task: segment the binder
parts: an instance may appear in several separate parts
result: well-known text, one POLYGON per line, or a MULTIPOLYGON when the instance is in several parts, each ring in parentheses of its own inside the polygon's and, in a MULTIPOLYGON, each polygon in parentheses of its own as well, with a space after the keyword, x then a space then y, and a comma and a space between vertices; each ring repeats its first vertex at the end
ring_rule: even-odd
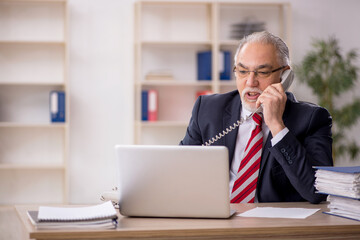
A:
POLYGON ((141 95, 141 120, 143 121, 147 121, 148 119, 148 91, 146 90, 142 90, 141 95))
POLYGON ((329 203, 328 207, 329 211, 325 211, 324 213, 336 216, 350 219, 360 221, 360 166, 342 167, 320 166, 316 166, 315 169, 317 169, 315 175, 316 179, 314 185, 318 193, 329 195, 328 199, 329 203))
POLYGON ((231 78, 231 55, 229 51, 221 51, 219 55, 219 64, 220 80, 230 80, 231 78))
POLYGON ((321 193, 340 196, 352 198, 360 199, 360 166, 344 167, 315 166, 314 169, 317 169, 315 175, 316 179, 314 185, 320 194, 321 193))
MULTIPOLYGON (((212 70, 212 52, 210 51, 206 51, 202 52, 198 52, 197 55, 197 79, 201 81, 206 80, 211 80, 212 70)), ((231 78, 231 55, 230 51, 220 51, 219 54, 219 76, 220 80, 230 80, 231 78)))
POLYGON ((346 173, 356 174, 360 174, 360 166, 351 166, 341 167, 323 166, 315 166, 314 168, 333 172, 346 173))
POLYGON ((158 92, 155 90, 148 90, 148 121, 157 121, 158 117, 158 92))
POLYGON ((211 80, 211 74, 212 70, 211 63, 211 51, 206 51, 204 52, 198 52, 197 55, 197 79, 201 81, 206 80, 211 80))
POLYGON ((50 94, 50 118, 51 122, 65 122, 65 92, 63 91, 51 91, 50 94))

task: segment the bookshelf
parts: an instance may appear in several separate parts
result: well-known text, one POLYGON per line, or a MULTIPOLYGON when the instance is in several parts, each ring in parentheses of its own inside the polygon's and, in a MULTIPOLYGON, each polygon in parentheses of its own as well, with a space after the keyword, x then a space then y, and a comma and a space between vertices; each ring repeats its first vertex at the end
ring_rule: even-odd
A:
POLYGON ((198 91, 211 91, 215 93, 223 93, 237 89, 233 73, 229 80, 220 80, 219 74, 220 68, 219 51, 230 51, 231 67, 233 64, 233 58, 236 51, 239 39, 231 38, 232 25, 250 20, 265 22, 267 30, 283 38, 286 42, 290 44, 291 8, 290 3, 264 3, 222 2, 204 1, 200 2, 148 1, 137 1, 135 5, 135 78, 134 82, 135 96, 135 144, 178 144, 185 134, 187 125, 190 119, 192 109, 198 91), (141 91, 155 89, 158 93, 158 121, 141 121, 141 91), (211 81, 197 80, 197 53, 203 51, 211 51, 211 81), (150 71, 162 70, 171 71, 174 80, 149 80, 145 77, 150 71))
POLYGON ((0 0, 0 156, 0 204, 56 203, 66 203, 68 198, 68 171, 67 166, 69 119, 69 106, 67 70, 67 0, 0 0), (49 95, 52 90, 66 91, 66 121, 59 123, 51 123, 49 107, 49 95))

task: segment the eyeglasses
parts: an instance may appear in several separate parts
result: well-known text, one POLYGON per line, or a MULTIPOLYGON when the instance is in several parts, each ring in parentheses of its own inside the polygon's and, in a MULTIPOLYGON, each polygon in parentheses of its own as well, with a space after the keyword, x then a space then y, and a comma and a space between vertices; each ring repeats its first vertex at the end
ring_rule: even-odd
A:
POLYGON ((236 73, 239 78, 243 78, 247 77, 250 73, 250 72, 254 72, 255 76, 260 78, 264 78, 268 77, 273 73, 285 68, 287 66, 283 66, 271 71, 262 71, 254 70, 256 71, 242 70, 238 70, 235 65, 232 71, 236 73))

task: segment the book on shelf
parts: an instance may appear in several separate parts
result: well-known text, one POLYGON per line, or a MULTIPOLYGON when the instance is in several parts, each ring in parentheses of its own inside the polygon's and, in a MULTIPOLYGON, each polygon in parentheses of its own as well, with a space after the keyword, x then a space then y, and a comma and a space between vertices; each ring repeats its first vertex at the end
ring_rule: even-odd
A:
POLYGON ((201 81, 206 80, 211 80, 212 76, 212 63, 211 65, 212 60, 211 51, 206 51, 202 52, 198 52, 197 55, 197 79, 201 81))
MULTIPOLYGON (((208 81, 212 79, 212 52, 210 51, 205 51, 201 52, 197 52, 197 79, 201 81, 206 80, 208 81)), ((230 80, 231 78, 231 55, 229 51, 220 51, 219 54, 219 76, 220 80, 230 80)))
POLYGON ((148 91, 146 90, 142 90, 141 95, 141 120, 143 121, 147 121, 148 119, 148 91))
POLYGON ((355 166, 351 167, 314 167, 317 169, 315 175, 316 179, 314 185, 319 193, 329 195, 328 199, 329 203, 328 207, 329 211, 324 213, 356 220, 360 221, 360 166, 355 166))
POLYGON ((94 229, 105 228, 103 229, 113 228, 117 228, 117 214, 115 209, 110 200, 106 202, 101 204, 85 207, 54 207, 40 206, 38 211, 28 211, 27 214, 30 221, 36 229, 58 229, 67 228, 75 229, 79 228, 94 229))
POLYGON ((65 122, 65 92, 63 91, 51 91, 50 94, 50 118, 51 122, 65 122))
POLYGON ((170 81, 174 80, 174 78, 172 72, 169 70, 153 70, 155 71, 151 71, 145 75, 145 80, 150 81, 158 80, 165 81, 170 81))
POLYGON ((219 56, 219 64, 220 80, 230 80, 231 78, 231 56, 229 51, 220 51, 219 56))
POLYGON ((158 91, 153 89, 149 89, 151 90, 142 90, 141 97, 141 120, 144 121, 157 121, 158 119, 158 91))
POLYGON ((148 121, 157 121, 158 119, 158 93, 157 91, 152 89, 148 91, 148 121))

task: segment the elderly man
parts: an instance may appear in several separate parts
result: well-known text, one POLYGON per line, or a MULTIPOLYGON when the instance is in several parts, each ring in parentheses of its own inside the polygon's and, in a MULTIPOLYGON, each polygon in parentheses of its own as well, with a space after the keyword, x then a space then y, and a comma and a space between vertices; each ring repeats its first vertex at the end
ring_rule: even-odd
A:
POLYGON ((237 128, 212 144, 227 146, 229 151, 230 175, 230 195, 231 203, 250 202, 277 202, 308 201, 312 203, 320 203, 326 196, 315 193, 314 182, 315 178, 313 166, 329 166, 333 164, 332 157, 332 141, 331 132, 332 120, 327 110, 314 104, 297 101, 292 93, 284 91, 281 79, 284 72, 290 69, 289 49, 280 38, 268 32, 258 32, 250 35, 241 40, 235 56, 234 70, 236 78, 237 90, 228 93, 200 96, 195 103, 185 137, 179 144, 186 145, 202 145, 241 118, 245 119, 254 112, 257 112, 237 128))

